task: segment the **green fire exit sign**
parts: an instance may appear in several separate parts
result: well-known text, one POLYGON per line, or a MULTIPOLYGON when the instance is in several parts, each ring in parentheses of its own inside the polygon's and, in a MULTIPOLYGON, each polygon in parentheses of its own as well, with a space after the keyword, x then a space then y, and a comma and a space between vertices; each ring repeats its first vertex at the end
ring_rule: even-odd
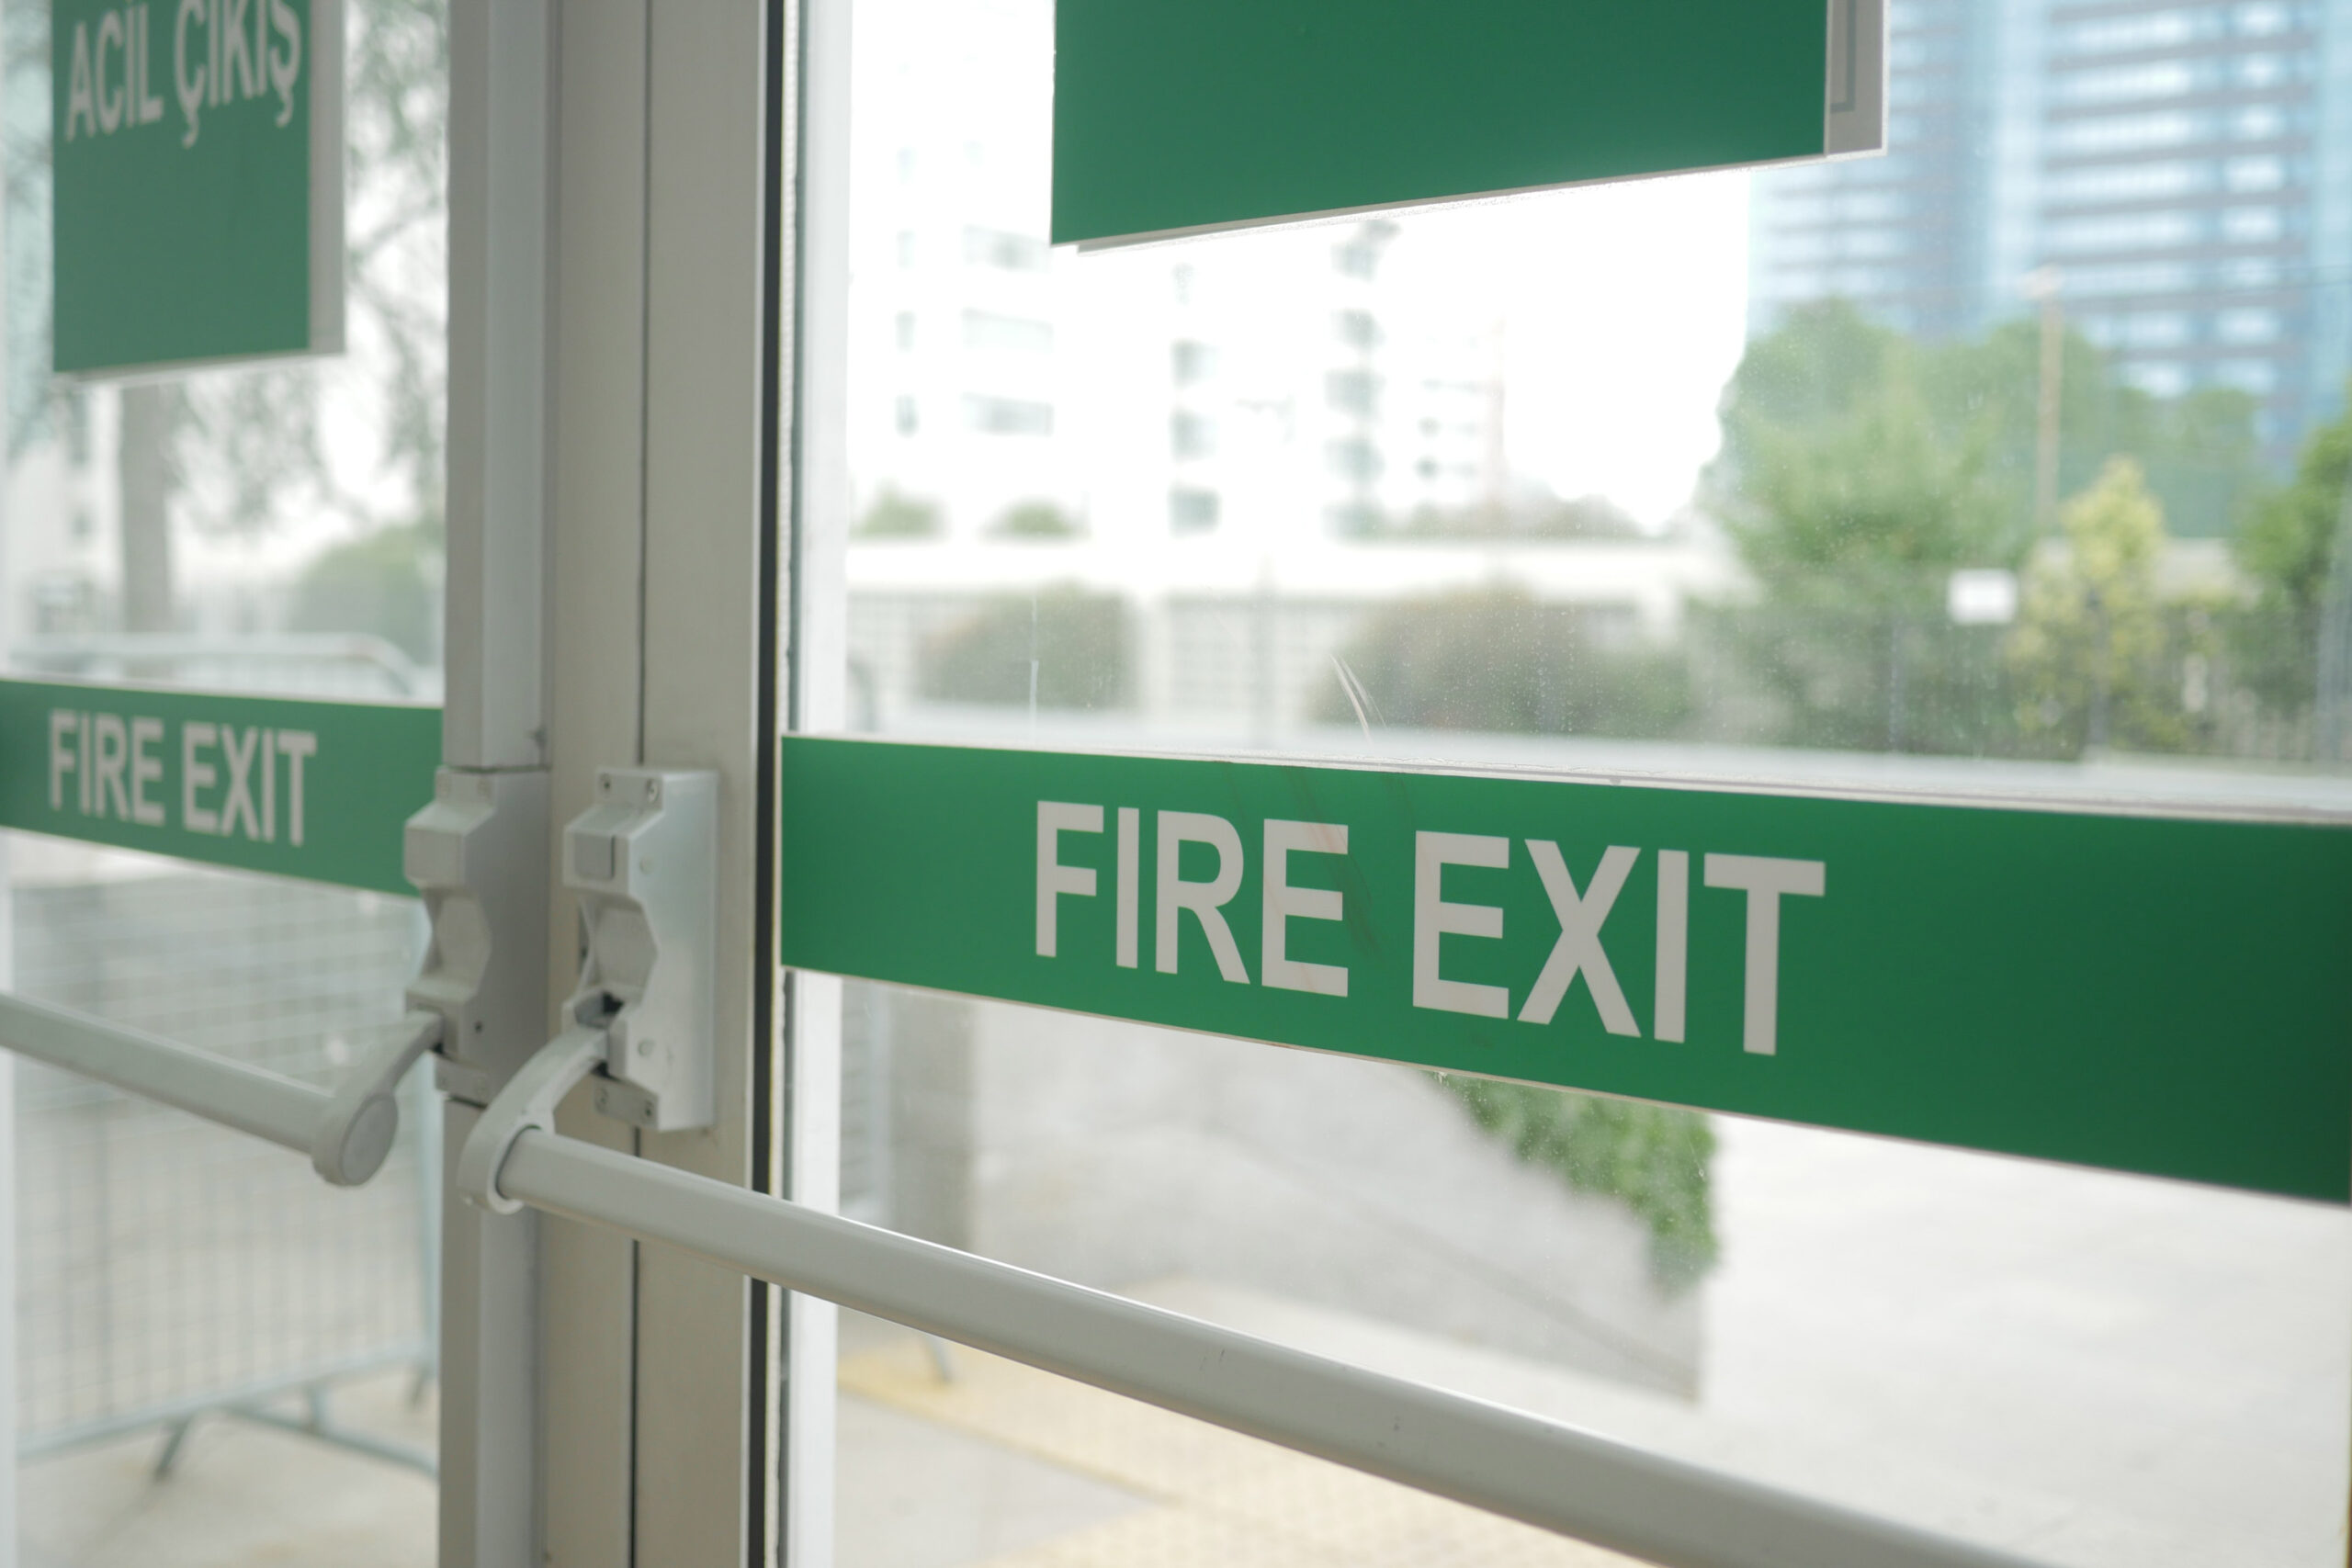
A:
POLYGON ((1057 0, 1056 24, 1052 240, 1101 244, 1598 181, 1876 151, 1883 147, 1883 0, 1057 0))
POLYGON ((433 800, 441 744, 441 711, 432 706, 242 696, 191 691, 0 680, 0 826, 197 862, 372 891, 403 894, 413 890, 402 868, 403 826, 411 815, 433 800))
POLYGON ((781 958, 815 970, 1331 1052, 1984 1150, 2342 1201, 2352 1166, 2352 824, 2162 818, 1540 778, 793 739, 784 741, 780 796, 781 958))
POLYGON ((58 373, 116 374, 340 349, 343 337, 342 0, 54 0, 51 17, 54 312, 51 363, 58 373))

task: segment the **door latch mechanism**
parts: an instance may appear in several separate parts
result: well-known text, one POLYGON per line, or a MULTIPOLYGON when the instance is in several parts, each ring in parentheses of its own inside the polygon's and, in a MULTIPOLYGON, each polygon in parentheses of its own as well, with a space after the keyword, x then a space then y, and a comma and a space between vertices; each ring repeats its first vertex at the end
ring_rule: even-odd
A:
POLYGON ((570 1028, 602 1027, 606 1045, 594 1099, 598 1111, 648 1130, 664 1132, 708 1126, 715 1118, 716 885, 718 777, 715 772, 615 768, 599 771, 595 805, 567 825, 562 850, 565 882, 579 900, 584 953, 580 985, 564 1008, 570 1028))
POLYGON ((424 901, 432 930, 427 953, 405 996, 408 1009, 435 1014, 442 1023, 435 1045, 439 1086, 455 1099, 481 1106, 533 1055, 546 1036, 548 774, 542 771, 480 772, 444 766, 436 774, 434 801, 409 819, 404 835, 404 872, 424 901))
POLYGON ((673 1131, 709 1125, 715 1116, 713 1056, 716 980, 717 773, 709 772, 616 768, 599 772, 596 804, 566 826, 562 852, 565 880, 579 900, 583 960, 579 985, 564 1006, 565 1027, 507 1079, 470 1132, 458 1161, 457 1186, 469 1201, 498 1213, 518 1207, 499 1188, 499 1172, 516 1140, 528 1130, 551 1130, 557 1107, 576 1085, 594 1077, 596 1110, 650 1131, 673 1131))

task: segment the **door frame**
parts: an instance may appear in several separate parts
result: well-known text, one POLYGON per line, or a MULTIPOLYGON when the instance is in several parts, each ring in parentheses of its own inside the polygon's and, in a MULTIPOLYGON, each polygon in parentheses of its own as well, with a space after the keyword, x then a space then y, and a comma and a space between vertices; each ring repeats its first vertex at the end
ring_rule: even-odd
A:
MULTIPOLYGON (((548 774, 547 1032, 578 979, 578 915, 558 875, 557 836, 590 801, 597 768, 630 764, 714 770, 719 776, 718 933, 721 964, 716 1032, 718 1117, 710 1129, 656 1134, 598 1116, 575 1094, 557 1116, 563 1134, 741 1187, 830 1206, 835 1179, 838 984, 786 986, 774 958, 774 755, 786 713, 829 717, 823 682, 788 682, 792 560, 784 508, 803 497, 792 462, 802 430, 790 414, 799 229, 794 203, 807 14, 786 1, 668 8, 639 0, 560 9, 548 0, 452 0, 448 764, 548 774)), ((445 1230, 444 1568, 831 1561, 831 1309, 714 1266, 552 1216, 492 1216, 451 1197, 445 1230)), ((447 1147, 460 1149, 478 1108, 452 1101, 447 1147)))

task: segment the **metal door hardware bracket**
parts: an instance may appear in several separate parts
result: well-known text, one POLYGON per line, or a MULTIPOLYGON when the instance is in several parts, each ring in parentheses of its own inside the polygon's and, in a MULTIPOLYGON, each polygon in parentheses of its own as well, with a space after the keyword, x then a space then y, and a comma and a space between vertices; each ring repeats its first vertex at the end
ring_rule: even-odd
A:
POLYGON ((458 1190, 469 1201, 494 1213, 514 1213, 522 1205, 503 1195, 498 1185, 498 1175, 515 1140, 526 1130, 552 1130, 556 1108, 571 1089, 599 1067, 607 1047, 609 1020, 579 1022, 546 1043, 507 1083, 477 1121, 459 1153, 457 1173, 458 1190))
POLYGON ((548 774, 537 770, 486 772, 444 767, 436 773, 435 800, 407 822, 403 870, 424 898, 431 923, 431 945, 406 995, 407 1007, 435 1013, 442 1021, 437 1066, 439 1087, 459 1100, 486 1105, 494 1091, 546 1038, 548 774))
POLYGON ((598 773, 596 804, 567 825, 563 845, 564 881, 579 898, 585 955, 580 983, 565 1011, 577 1021, 605 1018, 607 1048, 595 1103, 601 1112, 652 1131, 707 1127, 714 1119, 715 943, 718 776, 714 772, 612 768, 598 773))

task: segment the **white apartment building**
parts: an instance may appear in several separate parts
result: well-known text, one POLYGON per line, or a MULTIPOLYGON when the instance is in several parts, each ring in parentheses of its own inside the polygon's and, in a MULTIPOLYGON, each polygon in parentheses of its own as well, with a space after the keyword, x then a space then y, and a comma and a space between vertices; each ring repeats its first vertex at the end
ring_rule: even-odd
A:
POLYGON ((1400 230, 1382 220, 1085 256, 1046 244, 1050 170, 1050 4, 1034 0, 943 6, 922 0, 871 0, 858 8, 859 28, 949 30, 958 46, 861 69, 859 123, 890 128, 861 141, 853 245, 851 448, 855 504, 863 519, 888 498, 931 512, 946 537, 985 536, 1018 507, 1046 504, 1106 544, 1239 532, 1261 546, 1375 533, 1430 512, 1460 512, 1503 497, 1499 330, 1468 300, 1440 307, 1385 283, 1400 230))

